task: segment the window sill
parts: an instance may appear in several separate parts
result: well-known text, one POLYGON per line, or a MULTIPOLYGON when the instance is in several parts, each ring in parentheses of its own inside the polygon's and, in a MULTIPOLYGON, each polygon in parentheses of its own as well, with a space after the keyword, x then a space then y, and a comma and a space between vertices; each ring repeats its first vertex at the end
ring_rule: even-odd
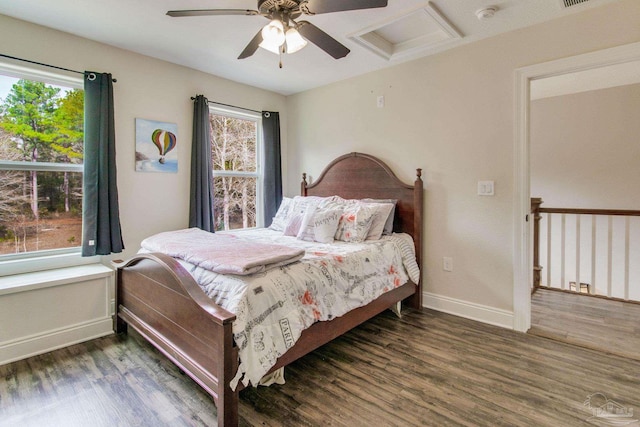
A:
POLYGON ((14 293, 46 288, 67 284, 79 281, 87 281, 100 278, 108 277, 113 274, 113 270, 102 264, 85 265, 72 267, 60 268, 44 271, 33 272, 0 277, 0 296, 14 293))
POLYGON ((86 265, 99 264, 101 257, 97 256, 93 257, 82 257, 79 250, 70 252, 53 254, 43 254, 40 256, 10 259, 0 261, 0 280, 4 277, 21 274, 25 274, 39 272, 45 272, 51 270, 86 265))

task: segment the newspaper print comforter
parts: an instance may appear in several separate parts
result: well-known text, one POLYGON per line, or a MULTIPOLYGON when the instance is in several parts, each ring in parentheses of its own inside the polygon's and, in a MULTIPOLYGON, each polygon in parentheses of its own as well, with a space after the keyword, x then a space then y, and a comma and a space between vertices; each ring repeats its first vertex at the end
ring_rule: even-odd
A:
POLYGON ((249 276, 221 275, 179 260, 215 303, 238 316, 233 325, 234 338, 239 350, 240 366, 231 386, 234 390, 239 380, 255 386, 276 362, 277 358, 286 352, 297 341, 303 330, 317 321, 326 321, 342 315, 353 309, 367 304, 382 294, 406 282, 410 278, 416 284, 419 276, 412 239, 408 234, 385 235, 381 240, 356 243, 335 242, 331 244, 301 241, 270 229, 252 229, 229 232, 241 239, 266 243, 274 243, 303 248, 306 255, 298 262, 249 276))

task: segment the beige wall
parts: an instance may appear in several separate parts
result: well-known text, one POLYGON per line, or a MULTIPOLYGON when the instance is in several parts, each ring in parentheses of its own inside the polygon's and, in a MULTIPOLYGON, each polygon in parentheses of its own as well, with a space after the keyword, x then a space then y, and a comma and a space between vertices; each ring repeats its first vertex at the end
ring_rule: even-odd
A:
POLYGON ((385 160, 405 181, 412 181, 415 168, 423 167, 426 182, 425 249, 424 261, 426 290, 435 302, 452 302, 462 315, 466 309, 509 312, 513 310, 514 240, 513 208, 514 200, 514 70, 520 67, 633 42, 640 41, 640 1, 624 0, 605 7, 591 10, 461 47, 439 54, 289 97, 288 156, 288 188, 295 190, 303 171, 317 178, 324 164, 336 156, 351 151, 364 151, 385 160), (495 197, 477 197, 477 180, 495 180, 495 197), (453 257, 454 271, 449 273, 442 270, 442 256, 453 257), (377 109, 375 100, 378 95, 385 95, 385 108, 377 109))
POLYGON ((536 100, 531 103, 531 138, 530 142, 531 190, 532 197, 542 197, 545 206, 554 207, 605 209, 631 209, 640 210, 640 194, 629 189, 640 188, 640 168, 638 162, 640 158, 640 84, 636 84, 536 100))
MULTIPOLYGON (((81 71, 86 70, 112 73, 117 80, 114 86, 117 164, 121 220, 126 251, 117 257, 126 257, 136 252, 142 239, 156 232, 188 227, 190 159, 193 109, 190 97, 202 93, 210 100, 257 110, 280 111, 282 128, 287 127, 286 100, 284 96, 244 85, 162 61, 0 15, 0 53, 81 71), (134 155, 135 150, 135 117, 177 123, 178 129, 178 174, 135 173, 134 155)), ((286 132, 282 132, 282 148, 287 151, 286 132)), ((286 158, 283 163, 283 171, 287 171, 286 158)))

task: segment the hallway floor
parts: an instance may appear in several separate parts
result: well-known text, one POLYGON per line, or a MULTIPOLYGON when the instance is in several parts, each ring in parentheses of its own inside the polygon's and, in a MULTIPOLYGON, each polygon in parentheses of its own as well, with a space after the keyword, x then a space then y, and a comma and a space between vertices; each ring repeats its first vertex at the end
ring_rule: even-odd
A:
POLYGON ((545 289, 539 289, 532 297, 532 326, 528 333, 534 335, 541 336, 634 359, 640 361, 640 304, 629 303, 586 296, 576 293, 561 292, 545 289))

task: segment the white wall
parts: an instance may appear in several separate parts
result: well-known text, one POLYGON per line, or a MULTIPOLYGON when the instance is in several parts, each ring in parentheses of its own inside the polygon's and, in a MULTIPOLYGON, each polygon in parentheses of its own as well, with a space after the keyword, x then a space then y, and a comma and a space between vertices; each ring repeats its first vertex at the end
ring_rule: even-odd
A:
MULTIPOLYGON (((142 239, 156 232, 188 227, 190 163, 193 105, 190 97, 203 93, 209 100, 256 110, 279 111, 283 130, 287 125, 286 100, 284 96, 233 82, 187 68, 95 42, 0 15, 0 53, 80 71, 88 70, 111 73, 117 80, 114 87, 116 142, 120 212, 126 252, 112 257, 121 258, 128 257, 136 252, 142 239), (178 123, 178 174, 135 173, 135 117, 178 123)), ((282 147, 287 150, 286 132, 282 132, 282 147)), ((283 159, 283 172, 287 173, 287 162, 283 159)))
POLYGON ((536 100, 531 103, 530 147, 531 179, 531 193, 533 197, 542 197, 544 207, 557 207, 599 209, 627 209, 640 210, 640 195, 628 190, 640 187, 640 169, 637 164, 640 157, 640 145, 638 141, 640 133, 640 84, 635 84, 536 100))
POLYGON ((289 189, 295 189, 302 171, 316 178, 325 163, 338 155, 351 151, 363 151, 378 156, 389 164, 404 181, 413 182, 415 167, 423 168, 426 185, 425 246, 424 259, 427 302, 446 305, 460 314, 479 317, 510 313, 513 309, 513 291, 514 111, 514 70, 529 65, 633 42, 640 40, 640 1, 624 0, 602 8, 598 8, 454 49, 446 52, 292 96, 288 101, 289 120, 288 135, 289 189), (476 196, 477 180, 495 180, 495 197, 476 196), (442 270, 442 256, 453 257, 454 271, 449 273, 442 270), (378 95, 385 95, 385 108, 377 109, 375 100, 378 95))

